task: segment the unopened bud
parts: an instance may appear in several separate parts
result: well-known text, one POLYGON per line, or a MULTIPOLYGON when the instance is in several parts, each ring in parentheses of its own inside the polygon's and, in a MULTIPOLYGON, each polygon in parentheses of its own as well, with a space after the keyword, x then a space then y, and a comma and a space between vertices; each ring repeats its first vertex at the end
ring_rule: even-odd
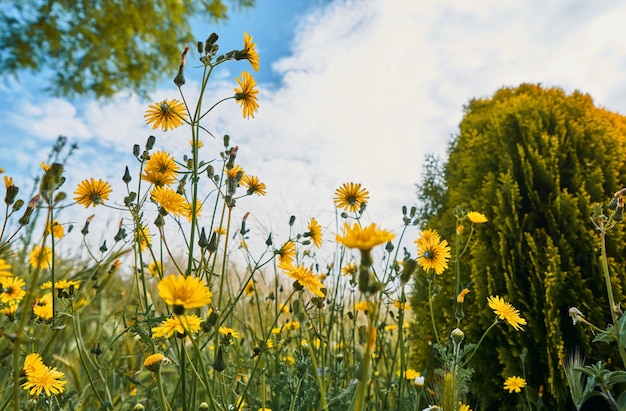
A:
POLYGON ((150 135, 147 140, 145 147, 146 150, 150 150, 153 148, 156 141, 156 137, 151 135, 150 135))
POLYGON ((134 144, 133 147, 133 154, 135 157, 139 157, 140 153, 140 146, 138 144, 134 144))
POLYGON ((122 179, 125 184, 128 184, 132 179, 131 175, 130 174, 128 166, 126 166, 125 169, 125 171, 122 179))
POLYGON ((224 355, 222 346, 220 345, 218 349, 218 351, 213 367, 217 372, 221 372, 225 370, 227 366, 225 361, 224 359, 224 355))
POLYGON ((15 198, 19 192, 19 188, 17 186, 11 185, 6 188, 5 203, 8 205, 12 204, 15 200, 15 198))
POLYGON ((18 211, 24 205, 24 201, 22 199, 18 199, 13 205, 12 210, 14 211, 18 211))

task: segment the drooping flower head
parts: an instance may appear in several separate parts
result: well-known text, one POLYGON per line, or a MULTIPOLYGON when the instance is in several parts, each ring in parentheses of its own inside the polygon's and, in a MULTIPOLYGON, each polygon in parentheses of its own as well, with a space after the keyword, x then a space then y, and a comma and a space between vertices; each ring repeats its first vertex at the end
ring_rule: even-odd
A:
POLYGON ((159 295, 169 306, 181 306, 186 309, 202 307, 210 303, 213 295, 206 285, 200 278, 191 276, 185 277, 181 275, 168 275, 161 280, 158 285, 159 295))
POLYGON ((322 229, 321 227, 315 218, 311 218, 311 219, 308 225, 308 235, 316 248, 320 248, 322 244, 322 229))
POLYGON ((245 174, 241 181, 242 185, 247 188, 247 194, 251 195, 254 194, 261 196, 264 196, 266 193, 266 185, 259 181, 258 177, 245 174))
POLYGON ((489 307, 493 310, 499 319, 505 320, 512 326, 517 330, 522 330, 522 326, 527 324, 526 320, 522 318, 519 312, 515 307, 498 296, 492 296, 488 298, 488 303, 489 307))
POLYGON ((385 230, 377 228, 375 223, 370 224, 368 227, 363 228, 356 222, 351 228, 348 223, 344 223, 344 235, 342 236, 338 234, 336 237, 336 241, 343 244, 347 247, 366 251, 370 250, 374 247, 385 243, 392 240, 394 238, 394 234, 385 230))
POLYGON ((167 211, 167 212, 177 216, 184 214, 187 206, 187 202, 184 197, 171 188, 159 186, 155 186, 151 192, 151 198, 167 211))
POLYGON ((335 191, 335 196, 334 201, 337 207, 344 210, 352 212, 356 212, 360 210, 364 204, 366 204, 369 199, 369 192, 364 188, 362 188, 360 183, 355 183, 351 182, 343 184, 343 185, 335 191))
POLYGON ((255 49, 256 44, 252 42, 253 37, 248 34, 248 32, 244 32, 244 49, 235 55, 237 60, 247 59, 250 63, 254 70, 258 72, 260 67, 260 60, 258 54, 255 49))
POLYGON ((284 271, 287 275, 298 283, 304 288, 319 297, 326 297, 323 290, 324 286, 319 276, 314 274, 311 269, 303 266, 296 266, 292 264, 282 264, 278 267, 284 271))
POLYGON ((277 254, 278 260, 280 265, 291 264, 296 254, 295 244, 291 241, 287 241, 279 250, 275 251, 276 256, 277 254))
POLYGON ((186 118, 186 114, 185 105, 181 102, 175 99, 169 100, 166 99, 161 102, 150 105, 144 116, 148 125, 152 124, 152 129, 156 129, 160 126, 163 131, 172 130, 182 125, 186 118))
POLYGON ((418 263, 426 270, 434 270, 437 275, 441 274, 448 266, 447 262, 450 257, 450 248, 446 240, 442 240, 436 231, 428 229, 428 230, 423 231, 421 237, 415 241, 418 248, 418 263))
POLYGON ((509 377, 505 380, 504 385, 504 389, 509 391, 509 393, 520 393, 522 388, 524 388, 527 384, 525 379, 521 377, 515 376, 511 377, 509 377))
POLYGON ((253 77, 247 72, 241 72, 241 80, 236 78, 237 83, 239 84, 239 88, 235 88, 235 100, 241 104, 243 111, 243 118, 254 118, 254 113, 258 111, 259 105, 257 99, 258 90, 255 89, 256 83, 253 77))
POLYGON ((87 208, 91 206, 96 206, 104 203, 104 201, 109 199, 109 195, 112 191, 110 184, 101 179, 95 180, 93 177, 88 180, 86 179, 81 182, 74 193, 75 195, 74 200, 87 208))

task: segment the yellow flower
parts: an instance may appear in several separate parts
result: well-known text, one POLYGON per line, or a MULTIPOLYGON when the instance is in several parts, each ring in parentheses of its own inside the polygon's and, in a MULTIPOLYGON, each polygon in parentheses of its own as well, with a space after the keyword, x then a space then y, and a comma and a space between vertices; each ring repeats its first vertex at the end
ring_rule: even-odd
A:
POLYGON ((244 48, 241 52, 236 54, 236 60, 247 59, 250 63, 253 69, 258 72, 260 67, 260 60, 258 54, 255 49, 256 44, 252 42, 253 38, 246 31, 244 34, 244 48))
POLYGON ((405 302, 401 302, 396 300, 395 299, 392 303, 393 306, 400 310, 401 310, 405 311, 410 309, 410 305, 409 304, 405 302))
POLYGON ((282 246, 280 250, 275 251, 275 253, 278 257, 279 265, 288 265, 292 263, 296 253, 295 245, 292 241, 288 241, 282 246))
POLYGON ((168 361, 168 360, 163 354, 157 353, 155 354, 149 355, 144 361, 143 366, 149 370, 153 372, 159 371, 158 370, 162 364, 168 361))
POLYGON ((235 88, 235 100, 239 102, 243 109, 243 117, 246 118, 254 117, 254 113, 258 110, 259 105, 257 99, 258 90, 255 89, 256 83, 253 77, 248 72, 242 72, 241 75, 242 79, 235 78, 241 88, 235 88))
POLYGON ((244 288, 244 294, 247 296, 253 296, 254 294, 254 290, 255 288, 254 283, 253 281, 249 281, 244 288))
MULTIPOLYGON (((80 286, 80 281, 78 280, 73 280, 69 281, 64 279, 63 280, 59 280, 55 282, 55 288, 56 290, 60 290, 69 289, 72 285, 77 290, 80 286)), ((46 289, 51 289, 52 287, 52 283, 51 281, 47 281, 42 284, 40 288, 43 290, 46 289)))
POLYGON ((108 200, 112 189, 109 183, 104 181, 101 179, 95 180, 94 178, 86 179, 81 182, 74 193, 77 196, 73 199, 87 208, 93 205, 94 207, 101 204, 104 204, 104 200, 108 200))
POLYGON ((421 376, 421 373, 416 371, 413 369, 407 369, 405 372, 405 378, 410 380, 414 380, 416 378, 421 376))
POLYGON ((150 155, 149 159, 146 163, 142 177, 142 179, 156 185, 166 185, 168 186, 176 182, 177 172, 179 168, 172 157, 166 151, 159 151, 150 155))
POLYGON ((170 130, 172 130, 182 125, 186 118, 186 112, 184 104, 175 99, 169 100, 166 99, 161 102, 150 105, 144 116, 147 125, 153 124, 151 129, 157 129, 160 125, 164 132, 170 130))
POLYGON ((163 268, 161 263, 159 262, 151 262, 148 266, 148 273, 149 273, 154 277, 159 277, 161 276, 163 272, 163 268))
POLYGON ((350 182, 343 185, 335 191, 335 196, 334 201, 337 207, 344 210, 352 212, 356 212, 360 210, 362 206, 366 204, 369 199, 369 193, 366 189, 362 188, 360 183, 354 183, 350 182))
POLYGON ((308 227, 308 235, 316 248, 320 248, 322 244, 322 229, 315 218, 311 218, 308 227))
POLYGON ((418 263, 426 270, 433 269, 436 274, 441 274, 448 266, 447 262, 450 257, 450 248, 446 240, 441 240, 439 235, 436 231, 428 229, 422 232, 421 237, 415 241, 418 248, 418 263))
POLYGON ((337 235, 336 240, 349 248, 355 248, 366 251, 371 249, 376 246, 390 241, 394 238, 394 234, 385 230, 378 229, 374 223, 364 229, 356 222, 351 228, 348 223, 344 223, 344 236, 337 235))
POLYGON ((161 280, 158 285, 159 295, 168 305, 175 306, 181 306, 187 309, 201 307, 210 303, 212 298, 212 293, 200 278, 191 276, 185 277, 181 275, 169 275, 161 280))
POLYGON ((3 277, 9 277, 13 275, 10 270, 11 270, 11 267, 4 259, 0 258, 0 279, 3 277))
POLYGON ((477 212, 471 211, 467 213, 467 216, 470 221, 475 224, 479 224, 486 223, 488 220, 484 214, 477 212))
POLYGON ((280 359, 283 361, 288 364, 292 365, 295 364, 295 358, 291 356, 284 356, 280 359))
POLYGON ((465 288, 458 294, 457 298, 457 302, 459 303, 463 303, 464 302, 464 298, 470 291, 469 289, 465 288))
POLYGON ((57 220, 53 220, 51 225, 48 221, 46 227, 46 233, 48 234, 52 233, 52 236, 57 239, 60 239, 64 237, 65 233, 64 227, 60 224, 59 224, 57 220))
POLYGON ((146 247, 150 245, 151 243, 152 236, 147 227, 143 225, 141 225, 139 230, 136 231, 135 241, 139 245, 139 249, 142 251, 146 249, 146 247))
POLYGON ((325 297, 324 291, 321 290, 324 286, 319 277, 316 275, 309 269, 303 266, 295 266, 290 263, 288 264, 282 264, 278 267, 303 287, 319 297, 325 297))
POLYGON ((51 319, 53 315, 52 310, 52 300, 53 296, 52 293, 46 293, 41 299, 37 299, 33 307, 33 313, 39 318, 44 320, 51 319))
POLYGON ((384 328, 385 331, 393 331, 398 329, 398 325, 396 324, 389 324, 391 325, 386 325, 384 328))
POLYGON ((64 377, 64 373, 56 370, 56 368, 50 368, 46 366, 38 354, 34 353, 27 356, 23 367, 27 380, 22 386, 25 390, 29 391, 29 394, 38 396, 44 391, 47 396, 55 395, 63 392, 66 381, 60 380, 64 377))
POLYGON ((12 187, 14 185, 13 180, 13 178, 8 176, 4 176, 3 179, 4 179, 5 187, 6 188, 12 187))
POLYGON ((472 411, 469 405, 463 403, 459 401, 459 411, 472 411))
POLYGON ((152 328, 153 336, 155 338, 163 337, 168 338, 172 336, 175 332, 181 335, 197 333, 201 327, 202 319, 194 314, 192 315, 184 315, 176 316, 167 319, 159 326, 152 328))
POLYGON ((151 192, 151 198, 156 202, 168 212, 176 216, 180 216, 181 214, 185 212, 185 208, 187 203, 183 196, 179 194, 174 190, 170 188, 166 187, 159 186, 155 186, 151 192))
POLYGON ((29 260, 32 267, 36 269, 39 268, 47 268, 51 265, 52 261, 52 252, 50 248, 46 246, 42 247, 39 245, 35 245, 32 251, 29 256, 29 260))
MULTIPOLYGON (((191 203, 187 202, 184 207, 183 215, 184 215, 190 223, 192 220, 192 207, 191 203)), ((196 200, 195 205, 195 210, 196 218, 199 218, 201 214, 202 210, 202 203, 200 200, 196 200)))
POLYGON ((374 312, 376 308, 375 304, 372 302, 364 301, 360 301, 355 304, 354 309, 356 311, 370 312, 374 312))
POLYGON ((46 164, 45 162, 41 162, 40 165, 41 168, 46 172, 50 170, 50 165, 46 164))
POLYGON ((16 276, 10 277, 3 277, 0 281, 0 302, 5 303, 18 302, 22 300, 25 294, 23 288, 25 284, 24 280, 16 276))
POLYGON ((231 169, 227 169, 226 173, 228 177, 232 179, 236 179, 239 173, 241 172, 241 178, 242 180, 245 175, 245 171, 238 165, 234 165, 231 169))
POLYGON ((231 328, 224 326, 223 326, 219 328, 219 333, 226 336, 230 335, 233 338, 239 338, 239 335, 237 331, 231 328))
POLYGON ((527 324, 526 320, 521 317, 519 311, 513 306, 509 303, 505 301, 498 296, 492 296, 488 298, 488 304, 489 306, 501 320, 505 320, 512 326, 517 330, 522 330, 521 326, 527 324))
POLYGON ((263 197, 266 193, 266 185, 259 181, 258 177, 248 175, 244 175, 241 181, 242 185, 247 188, 247 194, 249 195, 256 194, 263 197))
POLYGON ((357 266, 356 262, 350 262, 343 267, 341 271, 342 275, 346 276, 356 274, 358 270, 358 266, 357 266))
POLYGON ((509 393, 514 393, 512 392, 520 393, 522 388, 524 388, 527 384, 524 378, 516 376, 512 376, 514 377, 509 377, 505 380, 504 385, 504 389, 509 391, 509 393))
POLYGON ((14 321, 16 312, 17 311, 18 303, 16 302, 10 302, 9 305, 1 309, 0 308, 0 312, 8 317, 10 321, 14 321))

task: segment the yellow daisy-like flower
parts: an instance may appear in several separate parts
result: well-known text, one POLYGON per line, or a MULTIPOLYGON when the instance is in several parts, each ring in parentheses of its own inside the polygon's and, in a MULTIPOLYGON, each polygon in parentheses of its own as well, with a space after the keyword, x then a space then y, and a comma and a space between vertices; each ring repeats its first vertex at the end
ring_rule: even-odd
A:
POLYGON ((44 269, 49 267, 52 262, 52 251, 49 247, 45 246, 43 248, 39 245, 35 245, 32 252, 29 255, 29 260, 32 267, 36 269, 40 268, 44 269))
POLYGON ((26 375, 29 375, 40 370, 44 368, 45 366, 42 359, 40 355, 36 353, 31 353, 26 356, 24 361, 23 370, 26 375))
POLYGON ((241 52, 237 54, 236 60, 247 59, 250 63, 253 69, 258 72, 260 67, 260 60, 258 54, 255 49, 256 44, 252 42, 253 38, 246 31, 244 34, 244 48, 241 52))
POLYGON ((33 313, 38 317, 43 320, 51 319, 53 315, 52 310, 52 300, 53 296, 52 293, 46 293, 41 299, 37 299, 33 307, 33 313))
POLYGON ((13 276, 12 272, 11 271, 11 267, 5 260, 0 258, 0 280, 4 277, 8 277, 13 276))
POLYGON ((520 393, 522 388, 524 388, 527 384, 525 379, 521 377, 515 376, 511 377, 509 377, 505 380, 504 385, 504 389, 509 391, 509 393, 520 393))
POLYGON ((385 230, 378 229, 374 223, 367 227, 363 228, 356 222, 351 228, 348 223, 344 223, 344 236, 337 235, 335 240, 350 248, 354 248, 365 251, 370 250, 374 247, 385 243, 392 240, 394 238, 394 234, 385 230))
POLYGON ((459 411, 472 411, 469 405, 463 403, 459 401, 459 411))
POLYGON ((283 329, 288 330, 298 330, 302 327, 301 326, 300 322, 296 321, 288 321, 283 325, 283 329))
MULTIPOLYGON (((55 288, 56 290, 60 290, 69 289, 72 285, 77 290, 80 286, 80 281, 78 280, 67 280, 63 279, 55 282, 55 288)), ((47 281, 42 284, 40 288, 43 290, 46 289, 51 289, 52 287, 52 283, 51 281, 47 281)))
POLYGON ((392 303, 393 306, 398 309, 401 310, 405 311, 410 309, 410 305, 406 302, 402 302, 395 300, 392 303))
POLYGON ((149 355, 149 356, 145 358, 143 365, 143 366, 151 371, 155 372, 159 369, 162 364, 168 361, 167 356, 166 358, 163 354, 157 353, 155 354, 149 355))
MULTIPOLYGON (((185 206, 183 214, 187 219, 190 223, 192 220, 192 208, 191 203, 187 202, 185 206)), ((202 203, 200 200, 196 200, 195 205, 195 210, 196 218, 199 218, 202 212, 202 203)))
POLYGON ((150 159, 146 163, 142 177, 142 179, 156 185, 164 185, 169 186, 176 182, 177 172, 179 168, 171 155, 164 151, 159 151, 150 155, 150 159))
POLYGON ((223 326, 219 328, 219 333, 226 336, 230 335, 233 338, 239 338, 239 333, 235 330, 231 328, 224 326, 223 326))
POLYGON ((279 265, 288 265, 292 263, 294 259, 296 254, 295 243, 291 241, 287 241, 279 250, 275 251, 275 253, 278 257, 279 265))
POLYGON ((153 337, 157 338, 161 337, 170 338, 175 332, 181 335, 197 333, 201 327, 202 319, 194 314, 192 315, 184 315, 176 316, 166 319, 160 326, 152 327, 153 337))
POLYGON ((64 392, 64 386, 67 382, 61 379, 64 378, 64 374, 55 368, 50 368, 45 366, 36 370, 27 375, 27 381, 22 385, 23 389, 29 391, 29 394, 39 396, 43 392, 45 392, 46 396, 56 395, 64 392))
POLYGON ((25 282, 21 278, 14 276, 10 277, 4 277, 0 282, 0 302, 5 303, 18 302, 22 300, 25 294, 23 287, 25 286, 25 282))
POLYGON ((253 281, 250 281, 245 285, 244 290, 244 294, 247 296, 253 296, 255 288, 254 283, 253 281))
POLYGON ((53 220, 51 225, 48 221, 47 223, 45 232, 49 234, 51 233, 54 238, 59 239, 63 238, 65 234, 65 232, 64 228, 57 220, 53 220))
POLYGON ((266 185, 259 181, 258 177, 248 175, 244 175, 241 181, 242 185, 247 188, 247 194, 250 195, 255 194, 263 197, 266 193, 266 185))
POLYGON ((356 274, 358 270, 358 266, 357 266, 356 262, 351 262, 347 264, 341 269, 341 271, 342 275, 346 276, 356 274))
POLYGON ((290 263, 279 265, 279 268, 285 272, 290 277, 299 283, 300 285, 319 297, 324 298, 325 296, 324 291, 321 290, 324 286, 318 275, 315 275, 310 269, 303 266, 295 266, 290 263))
POLYGON ((161 262, 151 262, 148 266, 148 273, 155 277, 159 278, 158 277, 163 274, 163 268, 161 262))
POLYGON ((398 325, 396 324, 389 324, 391 325, 386 325, 384 328, 385 331, 393 331, 398 329, 398 325))
POLYGON ((142 225, 141 225, 139 230, 136 231, 136 234, 135 239, 137 244, 138 244, 141 251, 145 250, 147 246, 151 245, 152 236, 147 227, 142 225))
POLYGON ((322 229, 321 227, 315 218, 311 218, 311 219, 308 225, 308 235, 316 248, 320 248, 322 244, 322 229))
POLYGON ((227 169, 226 171, 227 177, 232 179, 236 179, 238 174, 241 172, 241 178, 243 181, 243 178, 246 174, 243 168, 238 165, 234 165, 231 169, 227 169))
POLYGON ((175 99, 169 100, 166 99, 161 102, 150 105, 144 116, 147 125, 152 124, 152 129, 156 129, 160 126, 164 132, 170 130, 172 130, 182 125, 186 118, 186 112, 185 105, 181 102, 175 99))
POLYGON ((493 310, 499 319, 505 320, 512 326, 517 330, 522 330, 522 325, 526 325, 527 323, 525 319, 521 317, 519 311, 515 307, 498 296, 490 296, 488 299, 488 303, 489 307, 493 310))
POLYGON ((411 380, 413 380, 421 376, 421 373, 416 371, 413 369, 407 369, 405 372, 405 378, 411 380))
POLYGON ((155 186, 151 192, 151 198, 168 212, 176 216, 179 216, 184 213, 187 202, 184 197, 171 188, 159 186, 155 186))
POLYGON ((90 180, 85 179, 76 188, 74 200, 87 208, 91 206, 96 206, 104 203, 104 201, 109 199, 109 195, 112 191, 110 184, 100 179, 96 180, 93 178, 88 179, 90 180))
POLYGON ((489 220, 487 218, 484 214, 477 212, 471 211, 467 213, 467 215, 468 219, 474 224, 480 224, 485 223, 489 220))
POLYGON ((429 229, 422 232, 421 237, 415 241, 417 245, 419 257, 417 261, 425 270, 433 269, 438 275, 448 268, 447 262, 450 257, 450 248, 446 240, 442 240, 437 232, 429 229))
POLYGON ((343 185, 335 191, 335 196, 334 201, 337 207, 344 210, 352 212, 356 212, 360 210, 363 204, 366 204, 369 199, 369 192, 364 188, 362 188, 360 183, 355 183, 351 182, 343 184, 343 185))
POLYGON ((256 83, 253 77, 248 72, 241 72, 241 78, 243 79, 235 78, 240 87, 234 89, 235 93, 235 100, 240 103, 243 109, 243 117, 246 118, 254 117, 254 113, 258 111, 259 104, 257 100, 258 90, 255 89, 256 83))
POLYGON ((201 307, 210 303, 212 298, 212 293, 200 278, 191 276, 185 277, 181 275, 169 275, 161 280, 158 285, 159 295, 168 305, 175 306, 181 306, 187 309, 201 307))
POLYGON ((375 304, 372 302, 364 301, 360 301, 355 304, 354 309, 356 311, 370 312, 374 312, 376 308, 375 304))
POLYGON ((17 302, 10 302, 9 305, 1 309, 0 308, 0 312, 8 317, 10 321, 14 321, 15 319, 15 315, 17 310, 18 304, 17 302))

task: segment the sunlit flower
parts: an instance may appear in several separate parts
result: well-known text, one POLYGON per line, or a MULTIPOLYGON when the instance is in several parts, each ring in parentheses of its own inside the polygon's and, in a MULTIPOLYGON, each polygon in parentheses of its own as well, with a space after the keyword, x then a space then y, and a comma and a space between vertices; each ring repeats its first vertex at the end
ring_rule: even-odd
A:
POLYGON ((354 309, 356 311, 370 312, 374 312, 376 308, 375 304, 372 302, 364 301, 360 301, 355 304, 354 309))
POLYGON ((450 257, 450 248, 446 240, 442 240, 437 232, 429 229, 422 232, 422 236, 415 241, 418 248, 418 263, 426 270, 433 269, 436 274, 441 274, 448 266, 447 262, 450 257))
POLYGON ((59 239, 63 238, 65 234, 65 230, 63 226, 56 220, 53 220, 51 225, 48 221, 46 227, 46 233, 48 234, 52 234, 53 238, 59 239))
POLYGON ((205 306, 211 302, 212 294, 206 285, 200 278, 191 276, 185 277, 181 275, 169 275, 161 280, 158 285, 159 295, 168 305, 175 306, 181 306, 187 309, 205 306))
POLYGON ((55 395, 63 392, 66 381, 60 380, 64 377, 64 373, 56 370, 55 368, 46 367, 38 353, 31 353, 25 359, 23 369, 26 376, 27 380, 22 386, 25 390, 29 391, 29 395, 35 395, 39 396, 43 391, 48 396, 55 395))
POLYGON ((151 262, 148 266, 148 273, 155 277, 159 278, 158 277, 163 274, 163 268, 161 262, 151 262))
POLYGON ((263 197, 266 193, 266 185, 259 181, 258 177, 248 175, 244 175, 241 181, 242 185, 247 188, 247 194, 249 195, 256 194, 263 197))
POLYGON ((244 49, 239 53, 237 53, 236 58, 237 60, 246 59, 249 61, 252 67, 255 71, 259 71, 260 61, 258 54, 255 49, 256 44, 252 42, 253 38, 246 31, 244 34, 244 49))
POLYGON ((6 306, 0 309, 0 312, 8 317, 10 321, 14 321, 16 312, 17 312, 18 303, 14 301, 12 302, 11 302, 6 306))
MULTIPOLYGON (((184 207, 183 215, 184 215, 190 223, 192 220, 192 207, 191 203, 187 202, 184 207)), ((196 200, 195 205, 195 212, 196 218, 199 218, 202 212, 202 203, 200 200, 196 200)))
POLYGON ((459 401, 459 411, 472 411, 469 405, 463 403, 459 401))
POLYGON ((343 185, 335 191, 335 195, 334 202, 338 208, 352 212, 356 212, 360 210, 363 204, 366 204, 369 199, 369 192, 364 188, 362 188, 360 183, 354 183, 350 182, 343 185))
POLYGON ((163 337, 168 338, 172 336, 175 332, 181 335, 197 333, 201 327, 202 319, 194 314, 192 315, 180 315, 169 318, 162 322, 160 326, 154 327, 152 329, 154 339, 155 338, 163 337))
POLYGON ((146 163, 142 177, 142 179, 156 185, 171 185, 176 181, 178 166, 171 155, 164 151, 159 151, 151 154, 149 159, 146 163))
POLYGON ((300 322, 296 321, 288 321, 283 325, 283 329, 288 330, 298 330, 302 327, 301 326, 300 322))
POLYGON ((0 280, 4 277, 9 277, 13 275, 11 271, 11 267, 4 259, 0 258, 0 280))
POLYGON ((488 304, 489 306, 501 320, 505 320, 512 326, 517 330, 522 330, 521 326, 527 324, 526 320, 521 317, 519 311, 513 306, 509 303, 505 301, 498 296, 492 296, 488 298, 488 304))
POLYGON ((253 296, 255 288, 254 283, 253 281, 249 281, 244 288, 244 294, 248 296, 253 296))
POLYGON ((228 177, 232 179, 236 179, 239 173, 241 173, 241 179, 243 179, 243 178, 246 174, 243 168, 238 165, 235 164, 232 168, 226 170, 226 173, 228 177))
POLYGON ((235 100, 239 102, 243 109, 243 117, 246 118, 254 117, 254 113, 258 110, 259 105, 257 99, 258 90, 255 89, 256 83, 253 77, 248 72, 242 72, 241 75, 242 79, 235 78, 241 88, 235 88, 235 100))
POLYGON ((281 360, 290 365, 296 364, 295 363, 295 358, 291 356, 283 356, 281 359, 281 360))
POLYGON ((321 227, 315 218, 311 218, 311 219, 308 225, 308 234, 315 247, 317 248, 321 247, 322 243, 322 229, 321 227))
POLYGON ((140 229, 136 231, 136 235, 135 240, 136 240, 136 244, 138 244, 141 251, 145 250, 147 246, 151 245, 152 236, 147 227, 141 224, 140 229))
POLYGON ((274 253, 278 256, 279 265, 287 264, 291 264, 296 254, 295 245, 292 241, 287 241, 281 248, 274 253))
POLYGON ((421 375, 421 373, 416 371, 413 369, 407 369, 405 372, 405 378, 411 380, 413 380, 421 375))
POLYGON ((385 331, 393 331, 398 329, 398 325, 396 324, 389 324, 391 325, 386 325, 384 328, 385 331))
POLYGON ((279 268, 285 272, 290 277, 299 283, 300 285, 319 297, 325 297, 324 291, 321 290, 324 286, 318 275, 315 275, 310 269, 303 266, 295 266, 291 264, 285 264, 279 265, 279 268))
POLYGON ((5 303, 17 302, 22 300, 25 294, 23 288, 25 284, 24 280, 16 276, 10 277, 3 277, 0 283, 0 302, 5 303))
POLYGON ((393 233, 377 228, 375 223, 370 224, 368 227, 363 228, 356 222, 351 228, 348 223, 344 223, 344 236, 337 235, 336 240, 349 248, 354 248, 362 250, 370 250, 374 247, 392 240, 395 237, 393 233))
POLYGON ((465 288, 458 294, 457 298, 457 302, 459 303, 463 303, 464 301, 464 297, 471 291, 467 288, 465 288))
POLYGON ((145 358, 143 365, 144 367, 153 372, 157 372, 161 365, 169 361, 168 360, 163 354, 157 353, 155 354, 149 355, 149 356, 145 358))
POLYGON ((44 162, 42 162, 39 164, 42 169, 42 170, 46 172, 50 170, 50 165, 49 165, 44 162))
POLYGON ((393 306, 400 310, 401 310, 405 311, 410 309, 410 305, 407 302, 395 301, 395 299, 392 303, 393 306))
POLYGON ((358 266, 357 266, 356 262, 351 262, 347 264, 342 268, 341 272, 344 276, 356 274, 358 270, 358 266))
POLYGON ((5 187, 6 188, 8 188, 14 185, 13 182, 13 178, 8 176, 4 176, 3 179, 4 179, 5 187))
POLYGON ((109 199, 109 195, 112 191, 110 184, 100 179, 96 180, 93 178, 88 179, 90 180, 85 179, 76 188, 74 200, 87 208, 91 206, 96 206, 104 203, 104 201, 109 199))
POLYGON ((509 377, 505 380, 504 385, 504 389, 509 391, 509 393, 520 393, 522 388, 524 388, 527 384, 525 379, 521 377, 515 376, 511 377, 509 377))
POLYGON ((230 335, 233 338, 239 338, 239 333, 235 330, 231 328, 224 326, 223 326, 219 328, 219 333, 226 336, 230 335))
POLYGON ((216 227, 214 230, 214 232, 220 235, 226 235, 227 233, 227 229, 224 227, 223 227, 219 226, 221 227, 216 227))
MULTIPOLYGON (((57 280, 55 283, 55 288, 56 290, 60 290, 69 289, 72 285, 77 290, 80 286, 80 281, 78 280, 67 280, 63 279, 61 280, 57 280)), ((43 290, 46 289, 51 289, 52 287, 52 283, 51 281, 47 281, 42 284, 40 288, 43 290)))
POLYGON ((51 265, 52 261, 52 250, 48 246, 44 246, 43 248, 39 245, 35 245, 29 256, 29 260, 32 267, 36 269, 39 268, 47 268, 51 265))
POLYGON ((184 197, 171 188, 159 186, 155 186, 151 192, 151 198, 168 212, 176 216, 178 216, 184 213, 187 202, 184 197))
MULTIPOLYGON (((197 143, 198 149, 203 147, 204 143, 200 140, 199 139, 197 143)), ((193 140, 189 140, 189 143, 192 147, 193 149, 193 140)))
POLYGON ((467 213, 467 216, 470 221, 475 224, 480 224, 485 223, 488 221, 487 217, 483 214, 478 212, 472 211, 471 211, 467 213))
POLYGON ((51 319, 53 315, 52 310, 52 300, 53 296, 52 293, 46 293, 41 299, 37 299, 33 307, 33 313, 38 317, 43 320, 51 319))
POLYGON ((150 105, 144 116, 147 125, 152 124, 152 129, 156 129, 160 126, 163 131, 172 130, 182 125, 186 117, 185 105, 181 102, 175 99, 169 100, 166 99, 161 102, 150 105))

